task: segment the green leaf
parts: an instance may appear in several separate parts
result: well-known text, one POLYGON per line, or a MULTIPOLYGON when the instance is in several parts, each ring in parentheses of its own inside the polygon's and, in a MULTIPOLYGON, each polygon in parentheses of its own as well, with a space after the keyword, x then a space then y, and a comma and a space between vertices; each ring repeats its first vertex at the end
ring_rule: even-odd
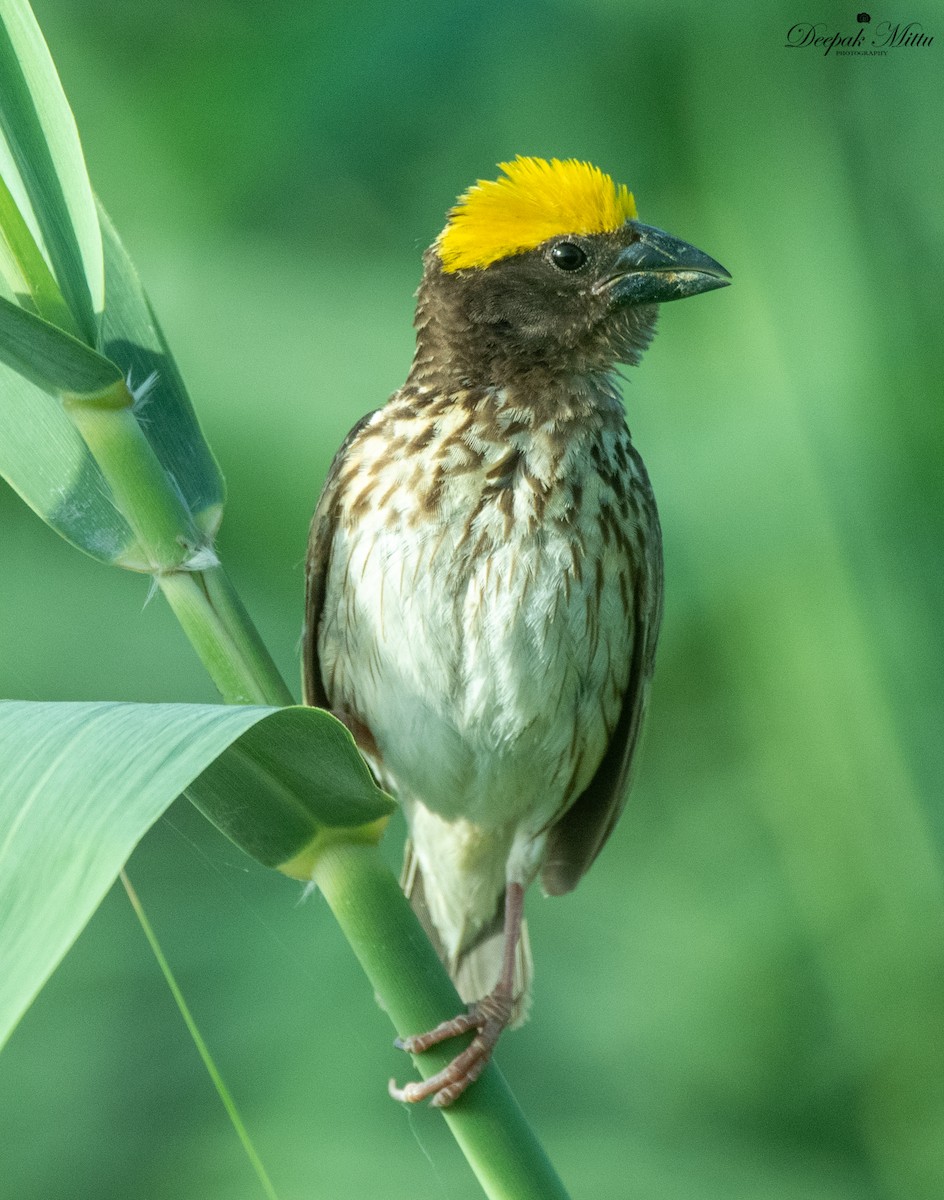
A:
POLYGON ((98 703, 87 704, 0 702, 0 1000, 0 1046, 92 915, 142 835, 183 791, 238 844, 271 866, 291 859, 319 837, 331 837, 331 830, 376 820, 390 812, 393 803, 377 789, 345 728, 318 709, 98 703))
POLYGON ((81 394, 90 394, 104 391, 124 377, 116 365, 69 334, 7 299, 0 297, 0 360, 38 386, 51 393, 73 392, 81 394))
POLYGON ((104 299, 104 265, 98 219, 76 127, 48 49, 26 0, 0 0, 0 172, 37 244, 44 253, 84 340, 93 346, 104 299))
POLYGON ((0 176, 0 284, 4 289, 7 298, 27 307, 54 325, 76 336, 78 331, 57 283, 39 249, 4 180, 0 176))
POLYGON ((220 470, 202 433, 182 379, 161 332, 134 267, 104 209, 99 205, 105 259, 106 303, 98 349, 118 365, 136 388, 153 376, 153 383, 137 410, 140 423, 157 456, 186 501, 198 527, 211 541, 218 527, 225 499, 225 486, 220 470))
POLYGON ((211 543, 220 523, 226 493, 221 473, 201 432, 184 387, 135 272, 107 216, 96 208, 72 116, 42 37, 28 5, 19 0, 0 0, 0 267, 5 273, 0 285, 0 472, 32 508, 65 538, 99 560, 145 570, 149 561, 117 506, 104 475, 62 406, 42 393, 52 391, 98 392, 125 374, 134 389, 149 385, 137 399, 135 417, 201 534, 211 543), (69 336, 76 331, 97 353, 69 336), (50 323, 68 332, 55 333, 50 323))
POLYGON ((344 726, 320 710, 296 706, 276 710, 279 719, 249 728, 227 754, 211 763, 186 793, 196 806, 234 842, 266 866, 278 866, 289 862, 314 839, 320 828, 349 828, 376 820, 392 811, 392 803, 378 790, 344 726), (317 729, 318 742, 315 748, 313 727, 317 729))
POLYGON ((74 545, 103 562, 145 567, 146 559, 125 519, 117 510, 103 474, 63 407, 62 402, 0 361, 0 473, 42 519, 74 545))
MULTIPOLYGON (((19 369, 0 360, 0 472, 34 511, 71 543, 102 561, 145 570, 146 558, 125 518, 118 511, 106 478, 59 400, 44 390, 55 372, 66 367, 64 346, 74 353, 78 343, 50 330, 25 310, 11 313, 7 304, 1 312, 10 329, 7 362, 15 362, 19 369), (17 340, 17 335, 27 330, 36 335, 32 341, 17 340)), ((105 212, 101 210, 107 284, 107 302, 98 343, 99 352, 115 365, 108 370, 100 365, 107 360, 85 350, 89 378, 127 376, 135 388, 153 380, 135 406, 135 416, 160 462, 191 511, 195 525, 209 542, 214 538, 222 513, 226 490, 220 471, 201 431, 175 363, 165 343, 135 271, 105 212)), ((70 369, 79 365, 70 359, 70 369)))

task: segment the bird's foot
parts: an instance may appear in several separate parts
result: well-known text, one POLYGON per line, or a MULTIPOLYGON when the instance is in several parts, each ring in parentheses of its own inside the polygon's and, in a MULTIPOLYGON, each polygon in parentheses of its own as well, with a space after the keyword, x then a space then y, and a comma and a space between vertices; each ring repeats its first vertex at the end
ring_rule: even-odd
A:
POLYGON ((388 1089, 391 1097, 402 1102, 416 1103, 431 1097, 431 1106, 443 1108, 450 1105, 480 1076, 490 1060, 502 1032, 511 1019, 512 1003, 509 991, 500 986, 486 997, 470 1006, 468 1012, 442 1023, 426 1033, 396 1039, 395 1046, 412 1054, 420 1054, 444 1041, 474 1030, 476 1034, 469 1046, 458 1054, 445 1068, 422 1082, 411 1082, 400 1088, 391 1078, 388 1089))

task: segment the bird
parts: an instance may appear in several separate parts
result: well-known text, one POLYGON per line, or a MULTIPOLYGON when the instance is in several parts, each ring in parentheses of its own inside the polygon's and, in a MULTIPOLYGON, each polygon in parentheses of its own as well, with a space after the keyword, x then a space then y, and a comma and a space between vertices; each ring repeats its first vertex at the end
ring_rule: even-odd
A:
POLYGON ((527 1017, 533 968, 524 907, 525 890, 539 877, 546 895, 571 892, 597 856, 623 810, 648 701, 663 605, 661 527, 649 478, 628 430, 616 369, 637 364, 652 336, 660 304, 726 286, 731 276, 718 262, 693 246, 639 220, 633 193, 588 161, 519 156, 461 194, 424 258, 415 316, 416 348, 405 384, 352 428, 333 460, 312 519, 307 558, 303 667, 305 703, 327 709, 345 723, 380 784, 398 798, 409 826, 401 883, 468 1008, 432 1030, 396 1040, 413 1055, 466 1032, 475 1035, 444 1069, 425 1081, 388 1086, 395 1100, 450 1106, 480 1076, 503 1031, 527 1017))

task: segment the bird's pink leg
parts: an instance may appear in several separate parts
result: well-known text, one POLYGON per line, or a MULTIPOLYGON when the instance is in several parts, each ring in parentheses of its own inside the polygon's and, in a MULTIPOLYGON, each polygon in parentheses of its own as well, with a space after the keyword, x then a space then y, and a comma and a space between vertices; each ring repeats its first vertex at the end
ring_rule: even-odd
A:
POLYGON ((396 1040, 395 1046, 412 1054, 419 1054, 448 1039, 476 1029, 476 1034, 469 1046, 461 1052, 442 1070, 422 1082, 410 1082, 400 1089, 392 1079, 389 1084, 390 1095, 397 1100, 413 1103, 432 1097, 431 1105, 443 1108, 453 1103, 480 1075, 490 1060, 501 1034, 512 1016, 515 961, 523 914, 524 889, 518 882, 507 885, 505 900, 503 970, 496 987, 484 998, 470 1005, 468 1012, 446 1021, 425 1033, 396 1040))

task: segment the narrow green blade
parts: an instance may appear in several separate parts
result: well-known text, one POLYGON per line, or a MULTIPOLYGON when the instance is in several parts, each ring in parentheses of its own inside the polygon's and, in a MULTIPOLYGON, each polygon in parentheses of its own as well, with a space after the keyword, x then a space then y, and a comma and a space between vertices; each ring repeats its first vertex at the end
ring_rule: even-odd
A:
POLYGON ((0 471, 33 509, 72 543, 103 561, 141 569, 145 559, 113 502, 102 473, 61 408, 37 396, 43 390, 99 391, 125 374, 134 389, 148 385, 135 410, 159 460, 190 509, 196 526, 211 541, 220 523, 226 490, 220 472, 200 429, 183 384, 133 267, 105 213, 96 209, 74 121, 38 26, 25 0, 0 0, 0 271, 0 471), (48 323, 57 324, 79 338, 57 337, 48 323))
POLYGON ((69 334, 7 299, 0 297, 0 360, 39 387, 52 393, 72 392, 82 394, 92 394, 103 391, 122 379, 122 373, 115 364, 69 334))
POLYGON ((0 176, 0 293, 7 299, 29 308, 51 323, 75 336, 78 331, 70 311, 65 303, 58 285, 35 241, 4 180, 0 176))
POLYGON ((329 826, 369 822, 389 813, 393 803, 377 789, 345 729, 320 710, 196 705, 75 704, 0 702, 0 964, 0 1046, 90 918, 138 841, 177 796, 186 790, 208 816, 250 852, 270 863, 293 858, 329 826))
POLYGON ((144 564, 144 556, 137 546, 132 531, 113 503, 108 483, 58 399, 0 361, 0 473, 42 519, 74 545, 105 563, 120 562, 130 566, 144 564))
POLYGON ((73 544, 102 561, 142 569, 145 557, 137 546, 132 531, 113 503, 106 480, 59 401, 44 390, 56 384, 84 391, 87 384, 103 385, 124 373, 135 388, 153 380, 136 409, 143 431, 191 510, 196 526, 212 541, 222 516, 226 490, 219 468, 203 436, 175 363, 167 347, 134 269, 105 212, 101 212, 108 292, 96 353, 44 324, 37 317, 0 299, 0 344, 7 329, 5 356, 0 345, 0 474, 46 522, 73 544))
POLYGON ((142 409, 142 427, 162 464, 175 481, 202 532, 212 539, 221 519, 226 490, 221 473, 200 428, 178 368, 164 340, 135 269, 104 209, 99 206, 105 261, 106 285, 106 307, 101 328, 100 352, 118 364, 135 388, 154 376, 142 409))
POLYGON ((84 340, 94 345, 98 322, 104 303, 104 271, 101 239, 94 202, 75 123, 49 52, 31 10, 25 0, 0 0, 0 171, 38 246, 43 250, 84 340))

